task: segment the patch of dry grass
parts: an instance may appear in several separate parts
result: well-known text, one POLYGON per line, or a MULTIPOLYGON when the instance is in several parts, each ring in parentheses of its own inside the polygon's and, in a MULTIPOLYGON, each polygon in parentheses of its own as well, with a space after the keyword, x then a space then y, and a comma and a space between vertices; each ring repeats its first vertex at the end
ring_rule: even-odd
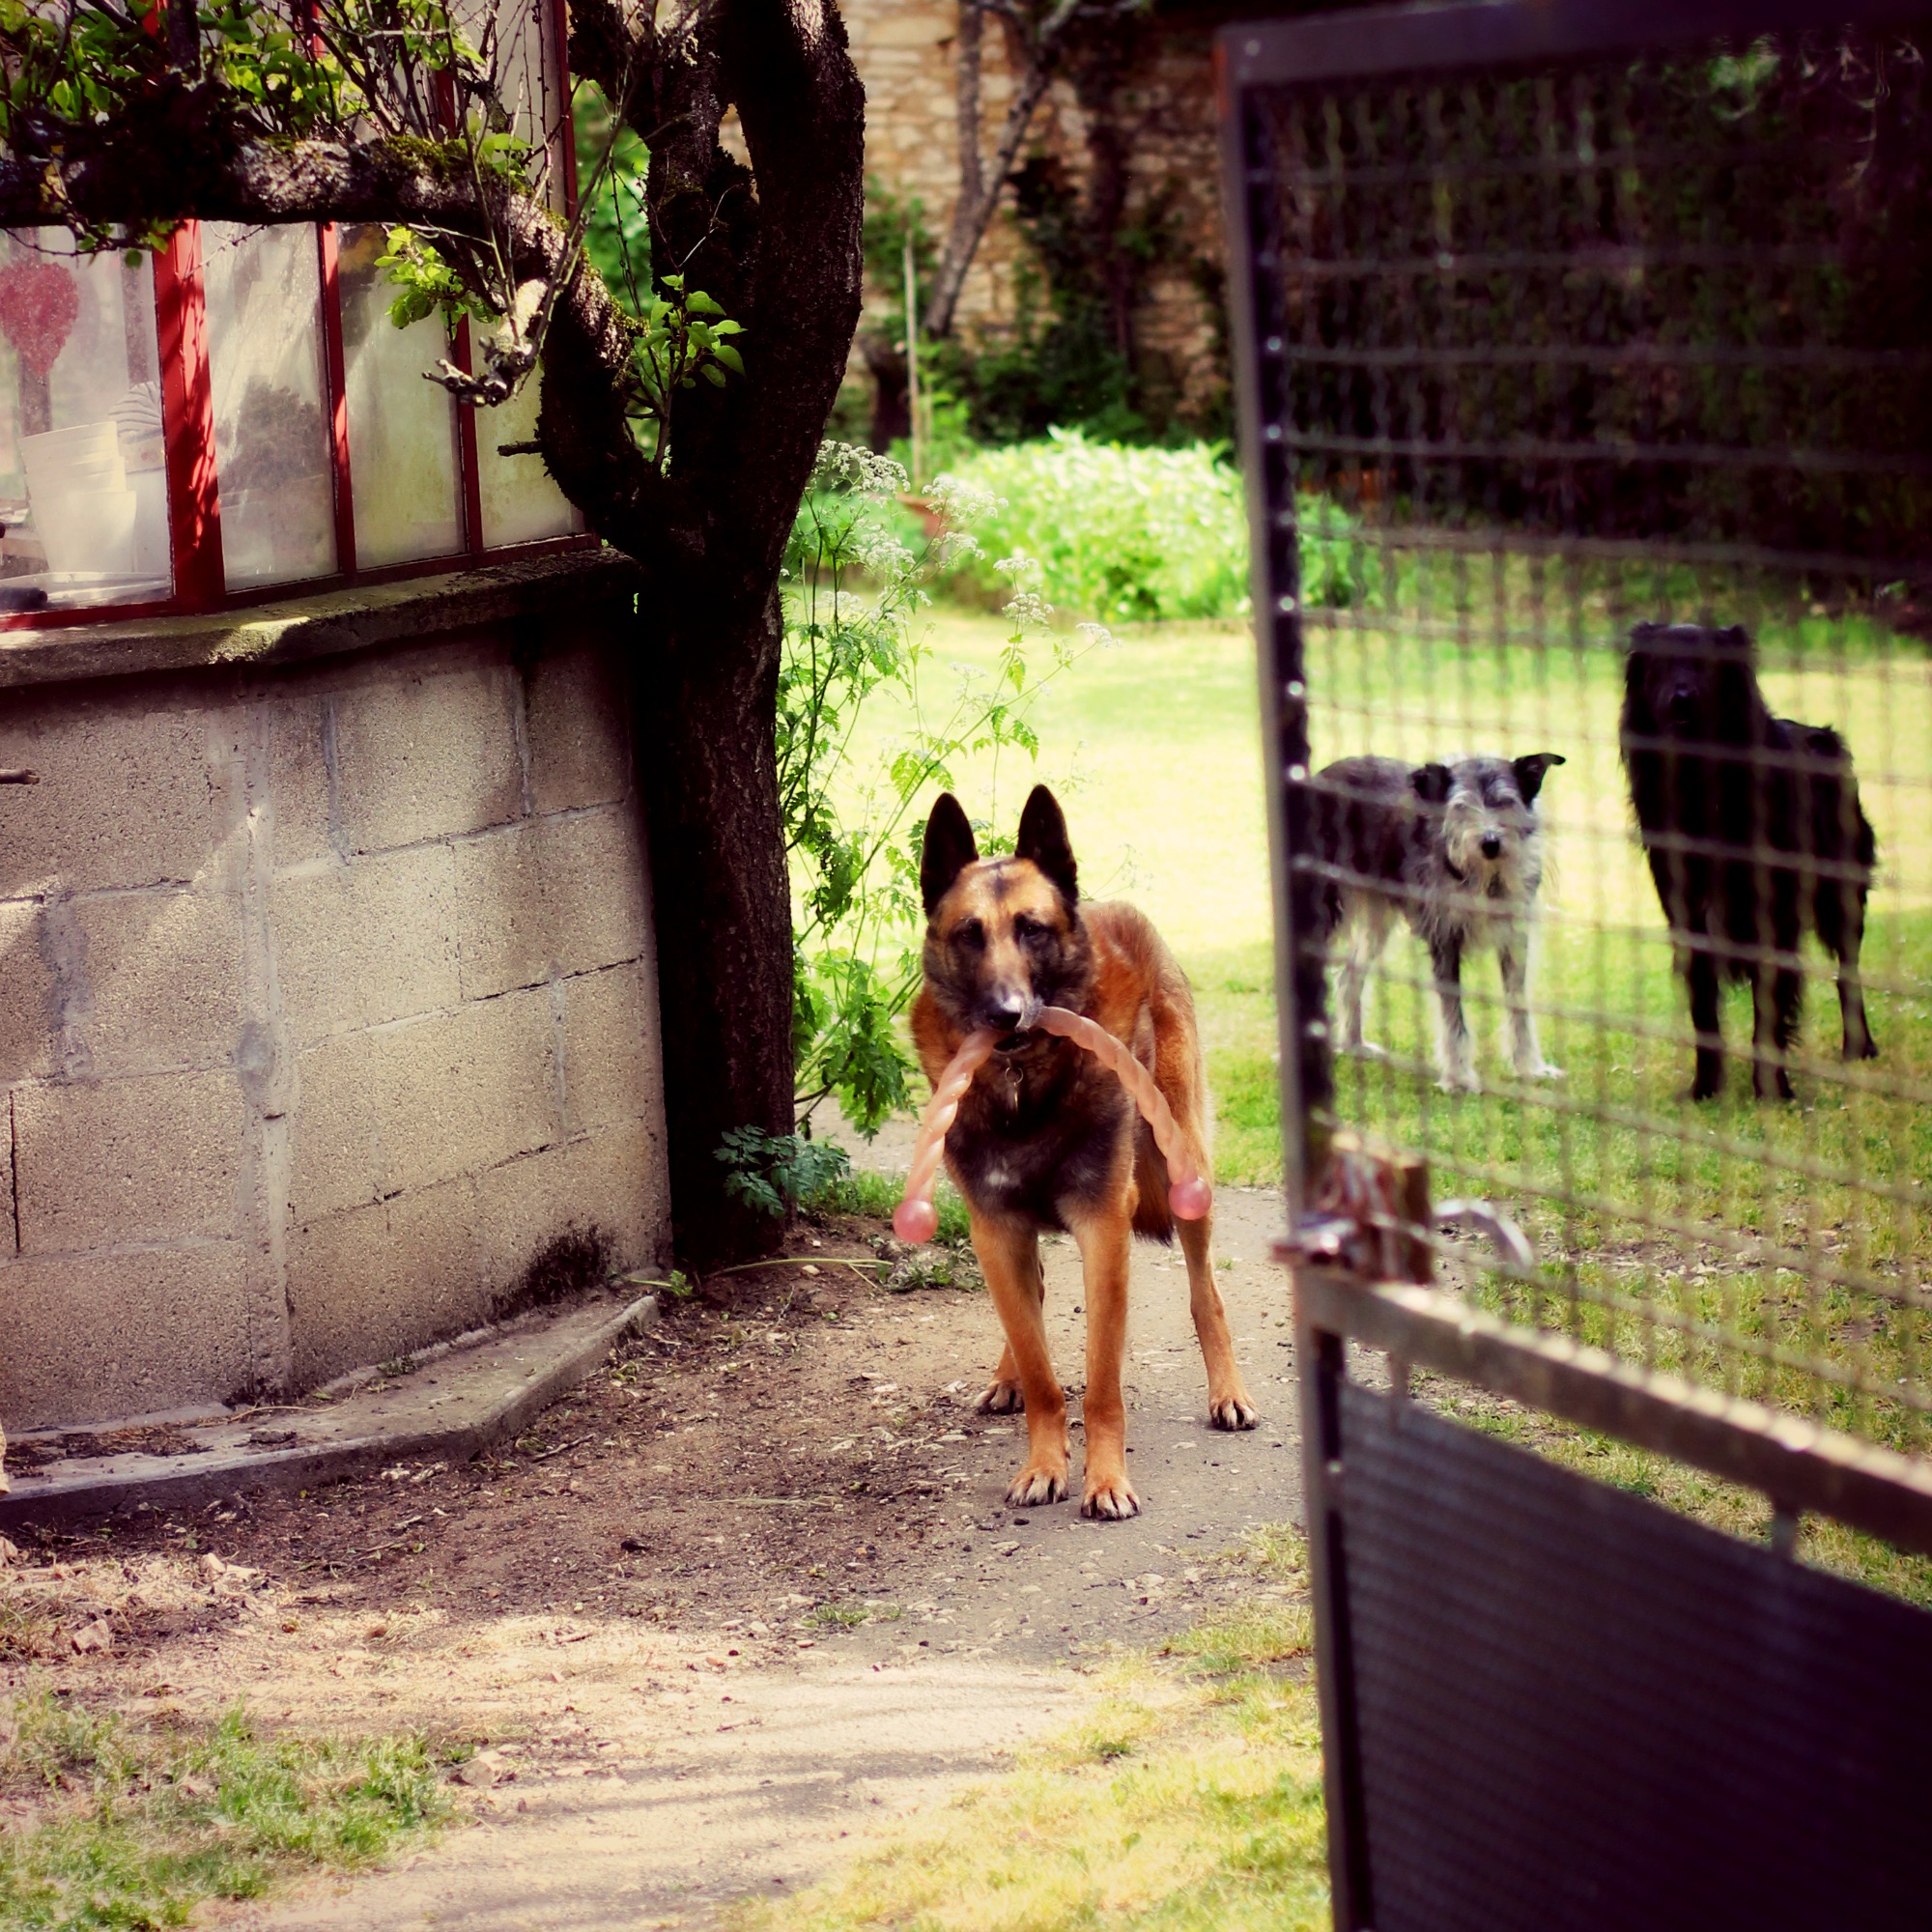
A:
POLYGON ((211 1724, 130 1721, 41 1685, 0 1702, 0 1925, 58 1932, 185 1925, 204 1901, 254 1898, 301 1871, 364 1865, 449 1814, 437 1752, 419 1733, 353 1740, 258 1733, 239 1706, 211 1724))
MULTIPOLYGON (((1161 1932, 1311 1932, 1329 1923, 1320 1739, 1307 1605, 1267 1605, 1184 1634, 1156 1655, 1124 1660, 1107 1674, 1098 1702, 1067 1730, 1030 1748, 1007 1776, 975 1784, 864 1853, 847 1869, 799 1897, 746 1906, 733 1920, 738 1932, 851 1932, 888 1925, 908 1932, 1057 1932, 1065 1927, 1161 1928, 1161 1932)), ((1251 1536, 1230 1557, 1269 1578, 1295 1579, 1304 1572, 1300 1538, 1287 1527, 1251 1536)))

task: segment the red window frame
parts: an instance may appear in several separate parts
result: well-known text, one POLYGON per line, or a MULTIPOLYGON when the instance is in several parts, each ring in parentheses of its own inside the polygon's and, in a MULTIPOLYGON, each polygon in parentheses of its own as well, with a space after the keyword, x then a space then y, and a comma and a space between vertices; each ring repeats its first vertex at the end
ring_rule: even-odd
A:
MULTIPOLYGON (((591 532, 571 533, 491 549, 484 542, 476 410, 460 404, 457 411, 462 547, 443 555, 365 570, 356 561, 344 345, 334 224, 318 227, 325 399, 337 552, 336 571, 280 584, 228 591, 225 580, 200 222, 187 221, 153 258, 174 590, 168 598, 85 608, 0 613, 0 631, 51 629, 161 615, 236 610, 353 586, 448 573, 492 558, 596 549, 601 541, 591 532)), ((574 144, 567 125, 560 139, 562 183, 567 207, 576 201, 574 144)), ((567 75, 561 7, 549 9, 556 71, 567 75)), ((454 330, 451 360, 467 372, 471 366, 468 320, 454 330)))

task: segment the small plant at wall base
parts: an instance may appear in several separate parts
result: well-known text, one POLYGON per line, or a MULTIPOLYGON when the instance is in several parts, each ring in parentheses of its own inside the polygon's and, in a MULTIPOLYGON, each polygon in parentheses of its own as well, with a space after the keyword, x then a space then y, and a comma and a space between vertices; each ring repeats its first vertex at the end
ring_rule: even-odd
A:
POLYGON ((835 1188, 849 1172, 850 1161, 843 1148, 796 1135, 775 1136, 753 1126, 728 1131, 716 1156, 727 1171, 726 1192, 762 1213, 782 1218, 812 1198, 835 1188))
POLYGON ((611 1273, 616 1247, 613 1236, 594 1223, 584 1229, 574 1223, 549 1239, 531 1260, 514 1285, 501 1293, 491 1311, 498 1321, 529 1308, 551 1306, 603 1284, 611 1273))

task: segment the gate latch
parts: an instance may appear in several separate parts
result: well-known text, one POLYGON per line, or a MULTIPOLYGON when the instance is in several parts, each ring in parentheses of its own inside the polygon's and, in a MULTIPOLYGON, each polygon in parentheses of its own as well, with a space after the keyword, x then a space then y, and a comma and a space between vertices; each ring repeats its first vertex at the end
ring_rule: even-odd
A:
POLYGON ((1335 1268, 1366 1280, 1429 1285, 1433 1270, 1433 1236, 1440 1227, 1461 1226, 1488 1236, 1497 1251, 1496 1266, 1503 1273, 1521 1276, 1534 1272, 1535 1256, 1527 1238, 1516 1223, 1485 1201, 1455 1199, 1431 1207, 1427 1161, 1344 1129, 1335 1134, 1304 1217, 1282 1250, 1282 1259, 1335 1268))

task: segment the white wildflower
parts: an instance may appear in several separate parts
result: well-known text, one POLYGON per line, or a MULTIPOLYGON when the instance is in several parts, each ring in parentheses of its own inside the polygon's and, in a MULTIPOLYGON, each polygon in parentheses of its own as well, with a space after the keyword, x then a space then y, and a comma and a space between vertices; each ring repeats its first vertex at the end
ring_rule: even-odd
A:
POLYGON ((1047 629, 1054 608, 1036 592, 1022 589, 1003 608, 1003 614, 1010 618, 1016 630, 1023 632, 1047 629))
POLYGON ((864 446, 829 440, 821 444, 812 478, 815 488, 845 488, 862 495, 882 497, 903 495, 909 489, 909 478, 903 466, 864 446))
POLYGON ((925 491, 926 499, 948 525, 962 526, 982 522, 1005 507, 1004 501, 984 487, 949 472, 935 477, 925 491))

